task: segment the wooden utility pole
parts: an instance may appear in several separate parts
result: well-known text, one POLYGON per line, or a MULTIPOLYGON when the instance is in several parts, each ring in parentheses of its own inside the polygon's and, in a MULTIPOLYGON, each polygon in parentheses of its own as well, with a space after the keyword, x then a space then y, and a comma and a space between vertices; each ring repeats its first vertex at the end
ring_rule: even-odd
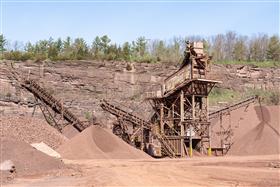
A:
POLYGON ((164 114, 164 107, 163 109, 164 106, 161 102, 160 107, 160 133, 163 134, 164 134, 164 120, 163 122, 164 114))
POLYGON ((183 138, 185 135, 184 120, 184 93, 181 89, 180 102, 180 108, 181 124, 180 122, 181 127, 180 132, 181 132, 180 137, 181 135, 181 157, 184 157, 185 156, 184 145, 184 138, 183 138))
POLYGON ((192 142, 192 136, 193 126, 192 126, 195 120, 195 97, 196 96, 192 95, 192 122, 189 129, 191 130, 189 130, 190 132, 189 142, 190 146, 190 157, 192 157, 193 150, 191 149, 193 149, 192 142))

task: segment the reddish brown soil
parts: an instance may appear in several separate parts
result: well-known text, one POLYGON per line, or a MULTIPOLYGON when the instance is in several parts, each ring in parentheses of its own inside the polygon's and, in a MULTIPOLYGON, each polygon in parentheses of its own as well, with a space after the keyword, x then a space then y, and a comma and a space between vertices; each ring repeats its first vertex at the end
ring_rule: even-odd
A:
POLYGON ((54 149, 56 148, 64 142, 68 140, 68 139, 48 124, 45 120, 29 117, 17 117, 11 116, 9 117, 1 117, 0 120, 0 129, 1 135, 2 137, 11 138, 19 141, 23 141, 29 143, 29 144, 34 143, 38 143, 43 142, 54 149))
POLYGON ((98 126, 91 126, 62 145, 57 151, 61 154, 63 158, 68 159, 123 159, 150 158, 146 153, 131 146, 126 143, 121 139, 113 134, 109 129, 105 129, 98 126))
POLYGON ((82 186, 90 187, 95 186, 132 186, 136 187, 157 186, 179 186, 202 187, 263 187, 275 187, 280 185, 279 176, 279 168, 275 168, 279 162, 278 155, 263 155, 261 156, 238 156, 216 157, 199 157, 179 159, 168 159, 130 160, 126 159, 116 160, 108 159, 74 160, 68 160, 67 163, 78 164, 81 166, 83 175, 78 177, 39 177, 31 179, 21 178, 16 179, 13 184, 6 185, 10 187, 13 186, 17 187, 22 186, 82 186))
POLYGON ((16 171, 16 176, 22 176, 38 174, 43 174, 49 171, 63 168, 64 166, 63 162, 60 160, 49 156, 35 149, 28 144, 27 143, 9 139, 5 138, 1 138, 1 163, 6 160, 11 160, 13 163, 15 167, 16 171))
POLYGON ((69 125, 65 126, 62 130, 62 134, 66 137, 70 139, 71 138, 80 133, 79 132, 77 129, 75 129, 72 125, 69 125))
MULTIPOLYGON (((253 155, 276 154, 280 154, 280 125, 279 120, 280 110, 280 106, 251 106, 247 108, 241 108, 237 110, 231 112, 229 116, 224 116, 222 121, 223 123, 223 128, 227 129, 231 125, 233 135, 232 140, 233 145, 229 151, 229 155, 253 155)), ((213 143, 220 147, 219 136, 214 132, 219 132, 220 128, 219 120, 213 120, 213 143)))
POLYGON ((256 113, 258 117, 259 122, 250 130, 244 135, 235 141, 230 151, 230 154, 239 155, 252 155, 275 154, 280 154, 280 138, 279 129, 280 125, 278 120, 278 127, 277 124, 277 117, 279 120, 279 110, 274 111, 272 107, 255 107, 256 113))

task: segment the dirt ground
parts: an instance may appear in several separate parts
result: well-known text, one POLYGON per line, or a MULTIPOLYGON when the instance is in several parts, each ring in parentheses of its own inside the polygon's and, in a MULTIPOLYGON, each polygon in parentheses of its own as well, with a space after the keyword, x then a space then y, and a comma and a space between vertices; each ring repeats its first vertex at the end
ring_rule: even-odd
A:
POLYGON ((263 156, 236 156, 214 157, 199 157, 184 159, 165 159, 155 160, 157 159, 135 160, 124 159, 118 160, 104 160, 100 159, 84 160, 64 160, 65 163, 79 165, 81 171, 81 175, 65 176, 34 176, 27 178, 16 178, 13 183, 2 186, 10 187, 27 186, 115 186, 202 186, 200 187, 210 186, 279 186, 280 182, 279 155, 267 155, 263 156))
MULTIPOLYGON (((62 144, 57 150, 62 156, 65 167, 46 173, 38 173, 32 174, 26 170, 20 172, 20 169, 14 178, 1 186, 14 187, 29 186, 37 187, 46 186, 50 187, 63 186, 122 186, 198 186, 202 187, 209 186, 217 187, 232 186, 257 186, 261 187, 274 186, 280 186, 279 120, 279 106, 264 107, 262 117, 259 117, 257 107, 251 106, 244 111, 244 109, 234 111, 231 116, 233 120, 230 120, 225 117, 224 126, 234 124, 234 134, 233 139, 235 143, 232 147, 232 151, 226 156, 213 157, 201 156, 194 156, 193 158, 175 159, 154 159, 131 147, 114 135, 107 129, 103 129, 99 127, 91 127, 62 144)), ((20 159, 29 154, 11 145, 9 146, 22 155, 19 159, 13 159, 11 156, 0 160, 10 159, 13 160, 18 168, 22 164, 27 164, 28 159, 20 159), (23 161, 16 164, 15 160, 23 161)), ((32 131, 21 131, 20 129, 16 131, 21 133, 22 137, 30 137, 32 131)), ((44 165, 38 162, 35 168, 43 169, 44 165)), ((50 133, 46 133, 44 138, 48 141, 50 133)), ((215 127, 220 128, 218 124, 213 123, 215 127)), ((5 149, 5 152, 13 150, 11 149, 5 149)), ((30 139, 23 138, 25 141, 30 139)))
MULTIPOLYGON (((227 156, 221 157, 214 157, 198 156, 193 158, 175 159, 157 159, 142 157, 143 152, 134 149, 104 130, 92 131, 90 128, 75 136, 76 133, 70 130, 62 133, 70 138, 65 137, 52 128, 43 120, 28 117, 34 112, 35 117, 43 118, 41 112, 28 106, 36 101, 28 93, 20 92, 18 98, 16 89, 11 85, 6 73, 0 67, 0 81, 1 87, 0 100, 0 114, 6 117, 0 117, 0 138, 6 137, 23 142, 15 143, 10 143, 3 146, 5 142, 1 141, 1 161, 12 160, 18 172, 5 184, 0 181, 0 187, 23 186, 27 187, 60 186, 162 186, 198 186, 202 187, 209 186, 217 187, 232 186, 280 186, 280 123, 279 118, 280 110, 279 106, 250 106, 236 110, 224 116, 222 120, 217 119, 213 120, 212 137, 212 147, 221 147, 223 143, 220 131, 232 128, 230 139, 233 144, 227 156), (44 143, 61 153, 64 162, 63 167, 57 167, 63 163, 52 158, 47 158, 28 144, 44 142, 44 143), (10 103, 12 97, 15 101, 10 103), (6 95, 11 95, 8 100, 6 95), (21 102, 17 104, 19 97, 21 102)), ((57 98, 62 100, 78 117, 85 120, 85 114, 96 113, 97 117, 101 117, 106 126, 110 127, 114 118, 110 118, 99 106, 99 99, 115 100, 134 110, 133 106, 140 108, 143 99, 144 93, 148 92, 171 72, 177 70, 176 66, 169 69, 155 65, 145 64, 137 65, 135 73, 123 71, 127 63, 89 63, 83 62, 83 64, 75 63, 46 65, 41 76, 41 66, 32 64, 24 65, 27 74, 31 67, 31 77, 35 78, 57 98)), ((252 70, 257 76, 252 78, 247 71, 248 77, 246 78, 232 68, 222 70, 218 68, 216 74, 211 79, 223 80, 223 88, 235 87, 242 90, 245 84, 249 87, 255 87, 270 88, 263 82, 267 82, 274 88, 278 88, 279 80, 275 78, 279 70, 273 72, 269 69, 262 72, 258 70, 252 70), (257 79, 263 80, 257 83, 257 79)), ((149 114, 149 107, 143 107, 141 114, 149 114)), ((142 116, 145 120, 149 115, 142 116)), ((8 176, 10 171, 5 171, 8 176)))

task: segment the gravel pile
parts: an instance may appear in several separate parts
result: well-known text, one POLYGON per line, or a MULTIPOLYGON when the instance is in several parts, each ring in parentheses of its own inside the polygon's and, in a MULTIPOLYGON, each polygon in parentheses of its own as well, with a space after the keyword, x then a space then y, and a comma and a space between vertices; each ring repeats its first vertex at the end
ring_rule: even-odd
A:
POLYGON ((51 172, 55 172, 59 169, 66 168, 62 161, 49 156, 35 149, 27 143, 7 138, 1 138, 1 162, 2 166, 4 162, 11 162, 13 166, 13 171, 4 171, 5 168, 1 168, 1 182, 5 182, 12 179, 13 177, 20 176, 32 175, 45 174, 51 172))
POLYGON ((262 106, 264 107, 254 106, 254 110, 248 111, 248 113, 241 122, 240 125, 242 129, 244 134, 241 136, 236 138, 232 147, 229 151, 229 154, 234 155, 259 155, 276 154, 280 154, 280 125, 279 121, 280 107, 278 106, 262 106), (247 130, 245 131, 243 126, 247 126, 247 130), (255 122, 250 124, 251 121, 255 121, 255 122))
POLYGON ((30 117, 1 117, 0 120, 0 127, 1 137, 13 139, 19 141, 23 141, 30 144, 33 143, 38 143, 43 142, 52 148, 55 149, 68 140, 68 139, 55 129, 52 127, 45 121, 44 120, 30 117))
POLYGON ((150 159, 151 157, 142 151, 131 146, 115 135, 108 129, 105 129, 98 126, 91 126, 86 129, 65 143, 56 150, 61 154, 62 158, 67 159, 72 159, 76 160, 81 159, 150 159))

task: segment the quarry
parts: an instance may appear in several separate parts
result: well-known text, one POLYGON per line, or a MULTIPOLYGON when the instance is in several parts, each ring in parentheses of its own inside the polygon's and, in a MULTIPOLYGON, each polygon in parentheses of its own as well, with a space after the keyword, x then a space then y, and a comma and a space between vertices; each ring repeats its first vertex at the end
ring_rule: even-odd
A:
POLYGON ((280 186, 279 174, 280 134, 280 105, 266 104, 262 96, 248 91, 254 89, 278 91, 280 86, 280 68, 264 68, 242 65, 216 65, 211 62, 211 57, 206 53, 202 42, 187 42, 183 62, 178 66, 165 64, 137 63, 109 61, 89 61, 85 60, 54 62, 50 61, 30 62, 1 61, 0 66, 0 117, 1 139, 1 186, 280 186), (240 98, 234 96, 225 102, 222 97, 217 97, 215 104, 211 99, 212 92, 217 92, 217 88, 237 91, 241 94, 240 98))

